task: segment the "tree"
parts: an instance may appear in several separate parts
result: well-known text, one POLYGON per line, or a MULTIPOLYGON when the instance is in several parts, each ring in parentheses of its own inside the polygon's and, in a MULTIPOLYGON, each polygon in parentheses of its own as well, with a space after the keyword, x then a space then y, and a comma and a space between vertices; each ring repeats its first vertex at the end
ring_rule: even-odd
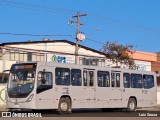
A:
POLYGON ((106 54, 107 59, 111 59, 111 62, 112 60, 115 64, 116 62, 116 67, 118 67, 118 63, 122 63, 128 65, 129 65, 130 68, 133 64, 134 66, 134 62, 131 55, 134 53, 133 46, 134 45, 126 45, 128 44, 124 45, 120 44, 116 41, 112 42, 108 41, 102 46, 101 51, 102 52, 106 54))

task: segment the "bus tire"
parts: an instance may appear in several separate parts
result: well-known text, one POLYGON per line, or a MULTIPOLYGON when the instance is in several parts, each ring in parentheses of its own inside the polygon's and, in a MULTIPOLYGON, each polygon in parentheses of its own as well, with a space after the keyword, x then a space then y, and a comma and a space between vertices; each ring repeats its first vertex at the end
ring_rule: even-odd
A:
POLYGON ((128 104, 126 110, 127 112, 131 112, 136 111, 137 105, 135 98, 131 98, 128 100, 128 104))
POLYGON ((58 109, 58 113, 62 114, 71 113, 71 102, 69 98, 68 97, 64 98, 66 97, 62 97, 59 102, 58 109))

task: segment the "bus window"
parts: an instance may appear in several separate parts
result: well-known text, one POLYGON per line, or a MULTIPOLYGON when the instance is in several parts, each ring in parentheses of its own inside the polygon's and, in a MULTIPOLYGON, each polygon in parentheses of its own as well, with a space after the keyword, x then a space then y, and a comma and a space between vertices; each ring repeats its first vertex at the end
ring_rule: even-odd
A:
POLYGON ((94 71, 88 70, 84 70, 83 73, 83 80, 84 86, 94 86, 94 71))
POLYGON ((70 85, 70 69, 66 68, 56 68, 55 71, 56 81, 56 85, 70 85))
POLYGON ((151 75, 143 75, 143 86, 145 89, 149 89, 153 87, 154 87, 154 77, 151 75))
POLYGON ((98 71, 97 74, 97 78, 98 82, 97 80, 98 84, 97 82, 98 86, 99 87, 109 87, 110 85, 109 72, 105 71, 98 71))
POLYGON ((83 80, 84 86, 87 86, 87 71, 83 71, 83 80))
POLYGON ((40 71, 38 74, 38 78, 37 83, 38 81, 37 86, 38 86, 37 89, 37 93, 39 93, 52 88, 53 84, 52 83, 52 74, 53 73, 49 72, 40 71))
POLYGON ((130 74, 128 73, 124 73, 123 76, 123 84, 125 88, 130 88, 130 74))
POLYGON ((131 87, 134 88, 142 88, 142 75, 140 74, 131 74, 131 87))
POLYGON ((93 86, 94 85, 93 81, 94 83, 94 72, 93 71, 89 71, 89 86, 93 86))
POLYGON ((112 87, 115 87, 115 73, 111 73, 111 83, 112 87))
POLYGON ((72 69, 71 72, 71 85, 74 86, 81 86, 81 70, 79 69, 72 69))
POLYGON ((116 87, 120 87, 120 73, 116 73, 116 87))

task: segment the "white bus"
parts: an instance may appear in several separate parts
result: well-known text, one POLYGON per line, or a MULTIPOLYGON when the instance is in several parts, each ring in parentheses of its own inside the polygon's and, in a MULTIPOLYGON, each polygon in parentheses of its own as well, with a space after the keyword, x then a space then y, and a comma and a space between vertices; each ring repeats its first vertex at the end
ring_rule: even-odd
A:
POLYGON ((71 113, 72 109, 83 108, 102 108, 102 110, 106 110, 109 108, 124 108, 128 111, 136 111, 137 108, 149 107, 156 106, 157 102, 157 87, 156 74, 153 72, 140 71, 125 69, 105 67, 91 66, 80 65, 70 64, 63 64, 47 62, 29 62, 25 63, 18 63, 12 65, 10 71, 10 75, 7 87, 7 109, 31 109, 35 110, 42 109, 57 109, 61 113, 71 113))

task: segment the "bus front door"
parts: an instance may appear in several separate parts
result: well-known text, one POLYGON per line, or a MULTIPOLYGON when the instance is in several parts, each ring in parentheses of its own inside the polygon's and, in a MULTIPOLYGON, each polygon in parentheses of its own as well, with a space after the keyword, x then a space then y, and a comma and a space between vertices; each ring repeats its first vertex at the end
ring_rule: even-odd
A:
POLYGON ((110 101, 111 99, 110 103, 111 102, 110 106, 111 108, 114 107, 114 108, 117 107, 122 107, 122 93, 121 86, 120 82, 121 76, 120 72, 115 71, 111 71, 111 90, 110 95, 111 93, 111 97, 110 101))
POLYGON ((83 94, 84 92, 83 97, 83 102, 84 100, 83 105, 83 106, 89 108, 94 108, 96 107, 95 104, 96 106, 95 101, 95 86, 94 88, 95 84, 95 79, 94 81, 95 77, 95 71, 93 70, 86 69, 84 70, 83 71, 83 94))
POLYGON ((36 99, 36 109, 52 109, 53 107, 54 96, 52 95, 54 94, 53 87, 53 79, 54 69, 51 67, 43 66, 39 66, 38 70, 37 81, 36 99))

